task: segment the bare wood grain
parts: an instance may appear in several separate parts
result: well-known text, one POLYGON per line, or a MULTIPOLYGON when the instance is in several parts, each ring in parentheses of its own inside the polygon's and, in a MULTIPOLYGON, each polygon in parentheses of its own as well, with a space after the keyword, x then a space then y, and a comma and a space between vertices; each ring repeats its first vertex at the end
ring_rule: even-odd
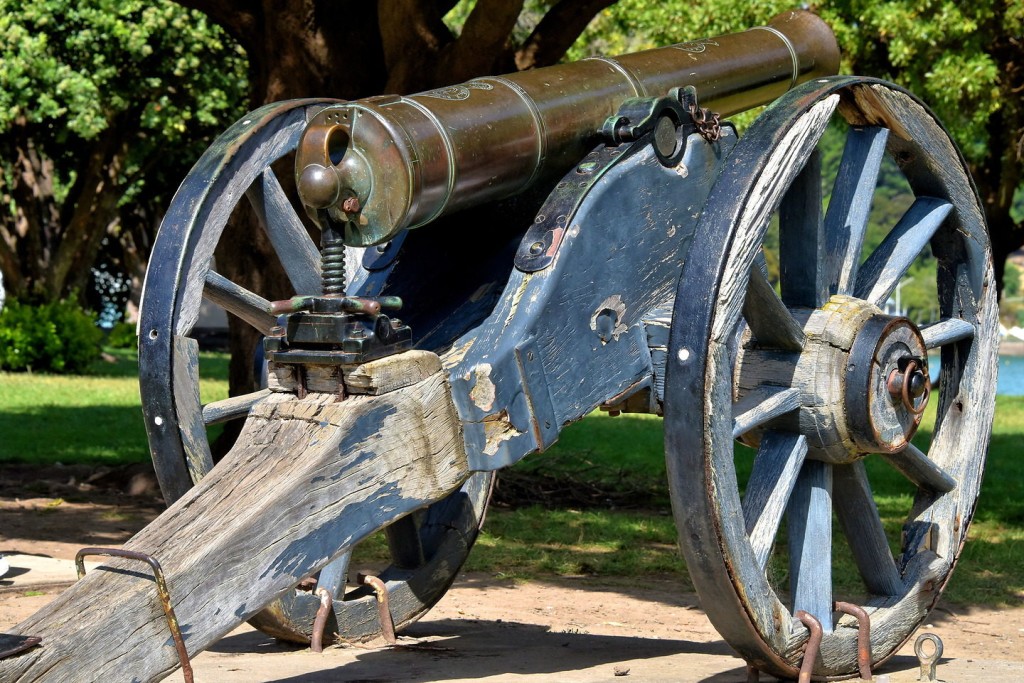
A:
POLYGON ((208 270, 205 276, 204 297, 247 323, 265 335, 270 334, 271 329, 276 326, 276 318, 271 312, 271 303, 267 300, 222 276, 213 270, 208 270))
POLYGON ((889 135, 889 129, 878 127, 853 128, 849 131, 824 222, 826 245, 824 278, 832 294, 852 295, 868 219, 881 165, 889 135))
POLYGON ((956 318, 948 318, 932 324, 922 327, 921 332, 926 348, 933 349, 948 344, 973 338, 975 334, 975 326, 968 321, 956 318))
POLYGON ((942 198, 918 197, 878 248, 869 256, 860 269, 855 288, 855 296, 880 306, 884 304, 910 266, 944 221, 952 208, 952 204, 942 198))
POLYGON ((246 416, 255 404, 269 396, 271 392, 268 388, 244 395, 231 397, 226 399, 205 404, 202 409, 203 422, 207 425, 215 424, 246 416))
POLYGON ((751 269, 747 293, 743 306, 743 315, 759 346, 772 347, 790 351, 801 351, 805 342, 805 336, 800 326, 783 303, 760 268, 756 264, 751 269))
MULTIPOLYGON (((189 653, 195 655, 284 591, 375 530, 455 490, 469 475, 461 433, 446 381, 440 372, 417 384, 380 397, 354 397, 337 404, 333 395, 312 395, 304 401, 280 393, 255 406, 236 447, 198 484, 124 547, 154 555, 161 562, 189 653)), ((46 646, 0 663, 0 680, 122 681, 159 679, 178 666, 152 582, 136 566, 112 559, 16 628, 16 632, 41 635, 46 646)))
POLYGON ((859 571, 868 590, 875 595, 897 596, 903 593, 904 586, 889 547, 888 542, 862 461, 857 461, 848 465, 836 466, 833 470, 834 483, 833 502, 836 515, 847 538, 859 571))
POLYGON ((302 295, 314 295, 322 293, 320 253, 307 231, 272 170, 268 167, 250 186, 246 194, 271 242, 296 293, 302 295))
MULTIPOLYGON (((189 474, 193 482, 202 478, 213 468, 213 462, 205 428, 204 418, 200 406, 198 366, 198 341, 188 337, 174 336, 172 382, 177 412, 177 421, 189 474)), ((169 419, 158 416, 153 419, 169 419)))

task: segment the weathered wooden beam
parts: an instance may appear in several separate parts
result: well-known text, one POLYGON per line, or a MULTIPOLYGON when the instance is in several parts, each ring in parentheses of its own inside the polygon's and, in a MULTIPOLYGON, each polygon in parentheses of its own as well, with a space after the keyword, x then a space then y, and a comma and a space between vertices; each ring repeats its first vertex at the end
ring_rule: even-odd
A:
MULTIPOLYGON (((414 384, 380 396, 354 396, 336 403, 336 395, 311 394, 304 400, 278 393, 255 405, 235 448, 198 484, 123 547, 157 557, 162 567, 189 655, 196 654, 343 551, 377 529, 454 491, 469 475, 460 426, 444 374, 439 371, 414 384)), ((113 558, 14 629, 16 633, 42 636, 42 645, 22 655, 0 661, 0 681, 146 681, 162 679, 179 665, 148 566, 113 558)))

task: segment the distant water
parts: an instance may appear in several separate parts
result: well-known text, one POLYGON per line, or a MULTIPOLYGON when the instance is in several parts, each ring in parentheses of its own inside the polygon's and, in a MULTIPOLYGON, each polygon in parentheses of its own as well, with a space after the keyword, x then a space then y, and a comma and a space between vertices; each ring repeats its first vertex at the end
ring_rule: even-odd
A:
MULTIPOLYGON (((1017 396, 1024 395, 1024 356, 1000 355, 999 360, 999 366, 996 393, 1000 395, 1012 395, 1017 396)), ((934 382, 939 373, 939 364, 937 356, 929 356, 930 373, 934 382)))
POLYGON ((999 357, 999 372, 997 386, 997 394, 1006 395, 1024 395, 1024 356, 1010 356, 1004 355, 999 357))

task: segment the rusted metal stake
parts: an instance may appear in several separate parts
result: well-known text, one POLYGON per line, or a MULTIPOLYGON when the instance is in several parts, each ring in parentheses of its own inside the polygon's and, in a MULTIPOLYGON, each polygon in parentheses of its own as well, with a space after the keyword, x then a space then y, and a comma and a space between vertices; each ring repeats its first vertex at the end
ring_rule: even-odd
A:
POLYGON ((798 610, 794 616, 806 626, 810 633, 806 646, 802 663, 799 674, 798 683, 810 683, 813 670, 819 651, 823 633, 821 625, 817 618, 803 610, 798 610))
POLYGON ((834 606, 836 610, 855 617, 858 623, 858 667, 861 680, 872 680, 871 661, 870 619, 867 613, 859 606, 850 603, 837 601, 834 606))
POLYGON ((317 588, 316 595, 320 597, 320 604, 314 620, 310 646, 312 651, 318 653, 323 652, 323 634, 328 617, 333 607, 333 597, 330 591, 325 588, 317 588))
POLYGON ((190 661, 173 607, 162 569, 158 561, 153 557, 144 553, 112 548, 89 547, 81 549, 76 555, 75 562, 79 581, 86 575, 84 558, 88 556, 110 556, 144 562, 150 565, 153 571, 159 600, 165 614, 166 620, 174 642, 181 666, 183 676, 186 683, 193 683, 194 679, 190 661))
POLYGON ((930 633, 925 633, 918 636, 915 642, 914 649, 915 653, 919 660, 920 668, 919 681, 937 681, 937 664, 943 653, 943 645, 942 641, 936 634, 930 633), (930 654, 925 654, 924 649, 924 645, 925 641, 932 642, 935 651, 930 654))
POLYGON ((395 645, 397 642, 393 621, 390 611, 387 588, 383 581, 378 577, 370 575, 359 574, 357 578, 360 584, 372 587, 376 595, 382 636, 389 645, 395 645))

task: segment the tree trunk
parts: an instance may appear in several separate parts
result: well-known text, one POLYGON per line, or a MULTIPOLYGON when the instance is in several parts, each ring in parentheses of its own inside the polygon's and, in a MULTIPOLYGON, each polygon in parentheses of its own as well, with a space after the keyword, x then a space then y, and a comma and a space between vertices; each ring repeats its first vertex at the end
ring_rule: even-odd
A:
MULTIPOLYGON (((523 4, 522 0, 478 0, 458 38, 441 21, 454 4, 454 0, 381 0, 377 2, 330 2, 307 0, 228 2, 221 0, 178 0, 184 5, 204 12, 228 31, 247 50, 253 108, 272 101, 308 97, 359 98, 382 93, 408 94, 485 75, 516 70, 517 48, 511 37, 523 4)), ((225 231, 216 258, 220 273, 266 298, 283 298, 294 293, 253 213, 246 207, 236 212, 225 231)), ((560 0, 549 11, 550 19, 542 20, 529 38, 521 63, 526 67, 544 66, 558 60, 594 15, 615 0, 560 0)), ((230 392, 234 396, 254 389, 254 355, 259 335, 247 324, 230 319, 230 392)), ((213 452, 225 452, 236 430, 228 427, 213 452)), ((285 186, 294 182, 293 172, 283 168, 276 174, 285 186)))

